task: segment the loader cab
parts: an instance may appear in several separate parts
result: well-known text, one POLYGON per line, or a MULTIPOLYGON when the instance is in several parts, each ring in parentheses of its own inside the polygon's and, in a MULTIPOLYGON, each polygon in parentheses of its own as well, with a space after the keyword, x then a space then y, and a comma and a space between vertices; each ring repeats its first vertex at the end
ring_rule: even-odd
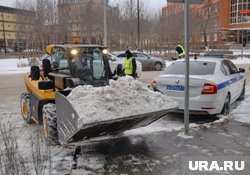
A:
POLYGON ((55 46, 51 49, 51 63, 53 72, 49 76, 54 77, 55 87, 58 89, 62 90, 68 87, 74 87, 80 85, 89 84, 95 86, 104 86, 108 84, 108 80, 112 77, 112 75, 106 55, 104 52, 105 48, 101 46, 95 45, 61 45, 55 46))

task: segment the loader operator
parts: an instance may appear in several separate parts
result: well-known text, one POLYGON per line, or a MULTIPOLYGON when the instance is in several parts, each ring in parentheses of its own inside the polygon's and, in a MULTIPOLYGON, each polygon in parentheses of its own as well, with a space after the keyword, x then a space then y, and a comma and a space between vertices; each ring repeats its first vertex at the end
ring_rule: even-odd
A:
POLYGON ((76 77, 80 78, 80 79, 89 83, 91 83, 93 80, 93 75, 92 77, 93 73, 92 74, 93 66, 93 62, 92 58, 81 55, 79 59, 78 57, 74 58, 75 73, 76 77))
POLYGON ((134 77, 135 80, 137 76, 136 73, 137 66, 136 64, 136 60, 132 55, 132 54, 128 49, 125 53, 126 58, 125 59, 124 66, 125 66, 124 70, 124 74, 127 75, 134 77))

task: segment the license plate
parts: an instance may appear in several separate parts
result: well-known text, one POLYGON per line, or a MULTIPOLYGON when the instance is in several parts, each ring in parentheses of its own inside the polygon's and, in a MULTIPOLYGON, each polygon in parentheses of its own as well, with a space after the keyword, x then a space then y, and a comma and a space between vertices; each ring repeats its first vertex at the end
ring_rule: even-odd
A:
POLYGON ((178 91, 184 91, 184 86, 176 85, 167 85, 166 88, 167 90, 178 91))

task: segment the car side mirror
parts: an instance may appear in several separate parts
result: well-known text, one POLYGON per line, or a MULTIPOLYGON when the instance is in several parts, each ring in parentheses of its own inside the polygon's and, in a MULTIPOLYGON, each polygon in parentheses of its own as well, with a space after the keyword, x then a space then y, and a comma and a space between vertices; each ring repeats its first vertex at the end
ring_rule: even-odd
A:
POLYGON ((243 68, 239 68, 239 72, 241 73, 245 73, 245 69, 243 68))

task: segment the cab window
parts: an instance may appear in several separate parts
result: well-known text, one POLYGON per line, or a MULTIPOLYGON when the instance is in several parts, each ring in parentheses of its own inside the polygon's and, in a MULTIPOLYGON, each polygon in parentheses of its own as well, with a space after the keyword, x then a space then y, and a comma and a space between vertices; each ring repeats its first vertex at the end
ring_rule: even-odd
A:
POLYGON ((101 48, 89 47, 85 47, 81 48, 74 48, 77 49, 79 54, 73 57, 72 62, 74 72, 74 76, 86 81, 92 81, 96 80, 101 79, 104 77, 105 77, 105 71, 104 67, 102 50, 101 48))
POLYGON ((64 48, 56 47, 54 48, 53 48, 51 57, 52 63, 52 65, 55 69, 56 67, 59 71, 62 70, 69 70, 68 60, 66 54, 65 50, 64 48))

